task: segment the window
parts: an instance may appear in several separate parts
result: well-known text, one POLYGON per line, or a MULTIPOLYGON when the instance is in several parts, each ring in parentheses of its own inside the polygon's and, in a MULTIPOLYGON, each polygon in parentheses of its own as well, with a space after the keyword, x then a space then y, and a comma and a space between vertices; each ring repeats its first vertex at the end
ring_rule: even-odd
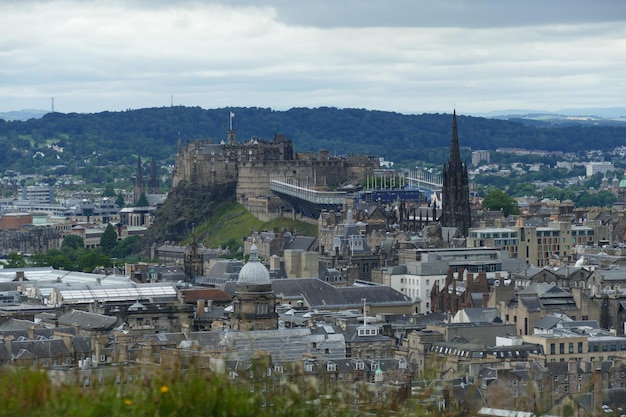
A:
POLYGON ((578 353, 583 353, 583 344, 582 342, 578 342, 578 353))
POLYGON ((327 363, 327 371, 331 372, 335 372, 337 369, 337 365, 334 363, 327 363))
POLYGON ((564 343, 560 343, 559 346, 559 352, 560 354, 564 354, 565 352, 565 345, 564 343))
POLYGON ((574 343, 570 342, 568 345, 568 352, 571 354, 575 353, 574 352, 574 343))
POLYGON ((551 343, 550 346, 550 354, 555 355, 553 354, 557 354, 556 353, 555 343, 551 343))

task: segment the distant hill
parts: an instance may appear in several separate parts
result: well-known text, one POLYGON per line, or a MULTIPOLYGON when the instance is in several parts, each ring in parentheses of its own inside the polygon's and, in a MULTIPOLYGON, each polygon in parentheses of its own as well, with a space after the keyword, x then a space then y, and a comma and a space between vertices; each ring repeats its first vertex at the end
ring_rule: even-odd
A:
POLYGON ((50 112, 46 110, 28 109, 17 111, 12 111, 1 113, 0 111, 0 119, 8 121, 20 120, 21 121, 40 118, 44 115, 50 112))
MULTIPOLYGON (((238 108, 202 109, 198 107, 175 106, 90 114, 75 114, 49 113, 40 118, 21 121, 0 121, 0 166, 26 173, 52 166, 79 167, 83 166, 134 165, 137 156, 173 163, 179 141, 184 145, 186 141, 211 139, 216 143, 226 139, 230 111, 235 114, 233 121, 238 141, 243 142, 255 137, 271 139, 275 133, 281 133, 293 140, 295 151, 316 151, 324 148, 335 154, 365 153, 408 165, 421 161, 440 163, 446 159, 451 133, 451 114, 433 114, 407 115, 398 113, 359 109, 339 109, 330 107, 310 108, 294 108, 283 112, 265 108, 238 108)), ((459 115, 458 126, 461 147, 475 149, 493 149, 507 147, 578 152, 593 149, 609 150, 626 143, 626 125, 570 124, 559 125, 539 123, 531 127, 526 119, 504 120, 459 115)))

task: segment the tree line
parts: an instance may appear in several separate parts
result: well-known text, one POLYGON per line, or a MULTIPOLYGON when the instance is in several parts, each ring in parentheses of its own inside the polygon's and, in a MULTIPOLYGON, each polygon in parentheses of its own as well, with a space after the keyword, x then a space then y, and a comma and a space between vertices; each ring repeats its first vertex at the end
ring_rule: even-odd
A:
POLYGON ((43 253, 36 253, 27 257, 15 252, 8 253, 5 263, 6 268, 43 267, 49 266, 59 270, 91 272, 100 267, 109 268, 115 267, 117 262, 137 262, 133 253, 134 249, 140 240, 140 236, 131 236, 119 241, 114 227, 109 223, 101 237, 99 247, 91 249, 85 248, 83 237, 76 235, 69 235, 64 238, 60 249, 50 249, 43 253))
MULTIPOLYGON (((161 163, 173 163, 178 145, 195 140, 213 140, 216 144, 225 139, 231 111, 236 115, 233 126, 237 133, 238 141, 243 142, 252 138, 271 139, 277 132, 292 138, 296 151, 314 151, 325 149, 340 155, 365 153, 401 163, 413 164, 420 159, 439 164, 447 160, 451 134, 451 114, 427 114, 413 115, 361 109, 340 109, 331 107, 309 108, 293 108, 282 112, 268 108, 236 108, 202 109, 198 107, 174 106, 92 114, 62 113, 49 113, 39 119, 8 122, 0 119, 0 166, 26 173, 53 167, 57 170, 76 170, 123 165, 133 167, 137 157, 155 158, 161 163)), ((529 126, 517 121, 458 116, 458 128, 461 147, 494 150, 501 147, 510 147, 577 152, 591 149, 610 150, 626 142, 626 127, 567 125, 560 127, 545 127, 529 126)))

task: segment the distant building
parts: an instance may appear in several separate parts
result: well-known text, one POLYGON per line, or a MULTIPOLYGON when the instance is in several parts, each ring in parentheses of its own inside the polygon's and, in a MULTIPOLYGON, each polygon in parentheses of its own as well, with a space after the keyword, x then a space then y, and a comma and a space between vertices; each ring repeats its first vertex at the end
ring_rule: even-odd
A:
POLYGON ((606 173, 614 170, 614 166, 612 162, 590 162, 585 165, 586 169, 586 177, 590 177, 598 173, 606 173))
POLYGON ((54 189, 48 185, 39 185, 37 186, 32 186, 22 187, 20 191, 21 200, 25 200, 42 203, 53 204, 55 199, 54 189))
POLYGON ((487 163, 491 162, 490 161, 490 154, 488 150, 478 150, 472 152, 472 165, 477 166, 480 162, 484 161, 487 163))

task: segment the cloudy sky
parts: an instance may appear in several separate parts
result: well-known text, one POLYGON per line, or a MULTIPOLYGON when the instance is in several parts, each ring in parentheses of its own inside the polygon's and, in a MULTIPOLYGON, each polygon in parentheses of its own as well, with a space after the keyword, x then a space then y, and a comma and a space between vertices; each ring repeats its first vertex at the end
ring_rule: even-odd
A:
POLYGON ((24 109, 50 109, 53 96, 57 112, 94 112, 177 105, 211 108, 236 106, 277 108, 333 106, 395 111, 400 113, 449 112, 455 107, 462 115, 509 109, 533 109, 554 111, 573 108, 626 107, 626 1, 622 0, 441 0, 321 0, 311 1, 279 0, 180 1, 170 0, 0 0, 0 112, 24 109))

